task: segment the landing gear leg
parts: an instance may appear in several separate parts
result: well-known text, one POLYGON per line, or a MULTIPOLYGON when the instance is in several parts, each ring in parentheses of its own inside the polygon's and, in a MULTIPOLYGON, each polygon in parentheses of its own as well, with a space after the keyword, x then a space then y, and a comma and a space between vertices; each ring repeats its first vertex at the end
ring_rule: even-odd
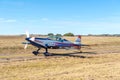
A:
POLYGON ((37 51, 33 51, 33 54, 37 56, 39 54, 39 50, 42 48, 40 48, 39 47, 37 51))
POLYGON ((48 48, 45 48, 46 52, 43 54, 46 56, 50 56, 50 54, 48 52, 48 48))

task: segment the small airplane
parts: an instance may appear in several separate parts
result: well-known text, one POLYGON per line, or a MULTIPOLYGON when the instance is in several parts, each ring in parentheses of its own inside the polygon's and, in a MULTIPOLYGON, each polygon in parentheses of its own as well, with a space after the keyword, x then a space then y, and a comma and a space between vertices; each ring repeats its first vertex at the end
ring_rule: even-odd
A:
POLYGON ((81 36, 78 36, 78 37, 75 41, 74 43, 68 40, 64 39, 63 39, 60 37, 55 36, 53 37, 44 38, 30 37, 29 32, 26 32, 26 36, 28 36, 24 39, 28 42, 23 42, 23 44, 26 44, 24 48, 25 50, 27 48, 28 44, 30 44, 38 48, 35 52, 34 50, 33 53, 34 55, 38 55, 39 54, 39 50, 42 48, 46 49, 45 50, 44 55, 47 56, 51 56, 51 55, 48 51, 49 48, 56 49, 79 49, 80 51, 81 47, 82 46, 86 46, 88 45, 81 44, 81 36))

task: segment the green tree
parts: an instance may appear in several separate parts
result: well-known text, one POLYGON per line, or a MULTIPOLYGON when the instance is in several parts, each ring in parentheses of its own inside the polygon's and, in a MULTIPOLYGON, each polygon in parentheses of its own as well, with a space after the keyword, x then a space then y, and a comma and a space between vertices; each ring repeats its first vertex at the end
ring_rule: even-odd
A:
POLYGON ((74 34, 70 32, 69 33, 65 33, 64 36, 74 36, 74 34))
POLYGON ((61 37, 63 35, 59 34, 56 34, 56 36, 61 37))
POLYGON ((48 36, 54 36, 54 34, 52 33, 48 33, 48 36))

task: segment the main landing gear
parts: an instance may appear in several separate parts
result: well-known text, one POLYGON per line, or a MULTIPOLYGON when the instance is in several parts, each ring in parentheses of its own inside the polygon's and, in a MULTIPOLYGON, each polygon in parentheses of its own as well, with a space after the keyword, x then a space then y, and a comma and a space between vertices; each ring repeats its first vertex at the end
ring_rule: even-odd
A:
MULTIPOLYGON (((44 48, 45 50, 45 52, 43 54, 46 56, 50 56, 52 55, 48 53, 48 48, 44 48)), ((37 51, 33 51, 33 54, 37 56, 39 54, 39 50, 42 48, 40 48, 39 47, 37 51)))
POLYGON ((37 51, 33 51, 32 53, 37 56, 39 53, 40 48, 41 49, 40 47, 37 51))

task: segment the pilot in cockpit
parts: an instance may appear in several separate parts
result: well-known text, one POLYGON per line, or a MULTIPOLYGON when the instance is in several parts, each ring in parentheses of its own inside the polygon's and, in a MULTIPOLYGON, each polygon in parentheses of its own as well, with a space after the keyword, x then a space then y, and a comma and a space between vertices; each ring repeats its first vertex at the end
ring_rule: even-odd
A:
POLYGON ((58 41, 63 42, 63 39, 62 38, 58 38, 58 41))

